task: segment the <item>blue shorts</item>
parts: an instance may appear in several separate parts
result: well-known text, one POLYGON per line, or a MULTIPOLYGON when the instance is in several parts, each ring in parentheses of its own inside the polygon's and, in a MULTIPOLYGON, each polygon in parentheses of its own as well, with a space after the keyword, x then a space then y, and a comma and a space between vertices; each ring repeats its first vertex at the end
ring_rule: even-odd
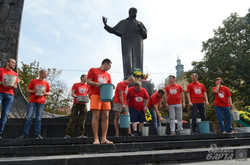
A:
POLYGON ((145 122, 146 121, 145 118, 145 114, 143 110, 137 110, 131 107, 129 107, 130 119, 131 122, 145 122))

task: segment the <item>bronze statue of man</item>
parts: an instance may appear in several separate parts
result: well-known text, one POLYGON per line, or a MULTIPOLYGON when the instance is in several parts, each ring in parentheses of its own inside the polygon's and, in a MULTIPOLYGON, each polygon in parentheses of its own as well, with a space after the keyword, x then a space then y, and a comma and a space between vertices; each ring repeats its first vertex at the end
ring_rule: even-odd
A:
POLYGON ((122 49, 123 69, 124 74, 124 78, 125 78, 129 77, 132 73, 132 67, 139 68, 143 71, 143 39, 147 39, 147 31, 145 27, 142 22, 136 20, 137 9, 135 8, 130 8, 129 11, 129 17, 126 19, 122 20, 114 27, 113 28, 107 25, 107 18, 103 17, 104 29, 106 30, 110 33, 112 33, 120 37, 121 37, 122 49))

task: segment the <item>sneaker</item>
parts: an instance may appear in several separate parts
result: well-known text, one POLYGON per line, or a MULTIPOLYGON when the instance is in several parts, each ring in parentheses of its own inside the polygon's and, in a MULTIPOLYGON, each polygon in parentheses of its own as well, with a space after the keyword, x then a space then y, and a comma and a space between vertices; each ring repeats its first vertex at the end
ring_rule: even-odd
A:
POLYGON ((76 137, 78 138, 87 138, 87 136, 81 135, 81 136, 76 137))
POLYGON ((38 135, 34 138, 37 139, 42 139, 44 138, 40 135, 38 135))
POLYGON ((236 132, 234 131, 232 131, 228 134, 236 134, 236 132))
POLYGON ((21 135, 19 138, 20 139, 24 139, 29 137, 27 136, 21 135))
POLYGON ((71 136, 67 135, 63 138, 65 139, 69 139, 70 137, 71 136))

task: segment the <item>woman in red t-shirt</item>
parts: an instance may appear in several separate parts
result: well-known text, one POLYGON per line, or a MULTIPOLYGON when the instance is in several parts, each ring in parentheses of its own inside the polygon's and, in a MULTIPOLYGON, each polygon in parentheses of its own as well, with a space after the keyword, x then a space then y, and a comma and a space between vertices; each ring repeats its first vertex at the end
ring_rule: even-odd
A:
POLYGON ((225 120, 226 118, 227 131, 231 134, 235 133, 233 130, 233 128, 231 122, 230 107, 234 108, 233 107, 231 96, 231 93, 227 87, 222 85, 223 81, 220 77, 218 78, 216 78, 215 85, 216 83, 216 87, 213 87, 213 91, 215 95, 214 105, 216 113, 216 114, 220 128, 222 134, 226 134, 226 131, 223 118, 223 114, 222 114, 224 111, 225 120))

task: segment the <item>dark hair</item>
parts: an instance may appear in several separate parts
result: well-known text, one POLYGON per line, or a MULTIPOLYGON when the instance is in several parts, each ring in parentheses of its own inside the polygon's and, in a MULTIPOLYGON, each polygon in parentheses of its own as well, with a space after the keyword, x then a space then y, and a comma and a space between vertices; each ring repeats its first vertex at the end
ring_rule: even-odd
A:
POLYGON ((102 64, 108 63, 106 64, 112 63, 110 59, 107 58, 103 60, 101 64, 104 65, 102 64))
POLYGON ((164 95, 165 93, 164 89, 159 89, 158 92, 159 93, 164 95))
POLYGON ((80 78, 80 81, 83 77, 88 76, 86 74, 82 74, 80 78))
POLYGON ((43 73, 47 73, 47 70, 43 69, 42 68, 39 72, 39 74, 43 73))

